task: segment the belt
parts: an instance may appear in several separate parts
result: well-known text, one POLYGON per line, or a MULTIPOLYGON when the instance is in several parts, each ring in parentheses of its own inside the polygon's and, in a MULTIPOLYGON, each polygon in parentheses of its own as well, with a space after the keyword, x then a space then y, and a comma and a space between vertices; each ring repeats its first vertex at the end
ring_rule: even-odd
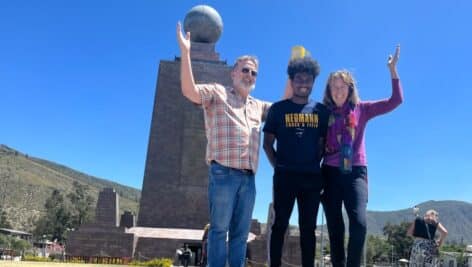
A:
POLYGON ((254 174, 253 170, 249 169, 240 169, 226 166, 222 165, 216 161, 215 160, 211 160, 211 163, 215 163, 230 169, 237 171, 239 171, 247 175, 254 175, 254 174))
POLYGON ((244 173, 249 175, 253 175, 255 173, 250 169, 236 169, 234 170, 238 170, 244 173))

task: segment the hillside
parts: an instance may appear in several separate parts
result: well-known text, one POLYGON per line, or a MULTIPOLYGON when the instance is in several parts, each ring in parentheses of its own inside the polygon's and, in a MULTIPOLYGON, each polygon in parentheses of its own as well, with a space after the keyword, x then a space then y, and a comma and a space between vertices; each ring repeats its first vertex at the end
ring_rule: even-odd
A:
MULTIPOLYGON (((7 210, 8 218, 16 229, 20 230, 31 231, 35 220, 41 214, 46 199, 51 193, 53 189, 58 189, 66 194, 72 191, 74 181, 88 185, 91 193, 96 201, 98 193, 103 187, 113 187, 120 194, 120 213, 125 210, 129 210, 137 214, 139 203, 140 194, 139 190, 85 174, 59 164, 42 159, 32 157, 10 148, 4 145, 0 145, 0 202, 7 210)), ((430 208, 439 211, 441 221, 449 231, 448 241, 464 242, 472 245, 472 203, 457 201, 429 201, 418 205, 421 215, 430 208)), ((368 211, 367 217, 368 229, 368 234, 382 234, 382 229, 387 222, 397 224, 403 221, 412 221, 414 217, 412 208, 393 211, 368 211)))
POLYGON ((73 182, 76 181, 89 186, 89 191, 96 201, 98 197, 98 192, 105 187, 112 187, 117 191, 120 196, 120 213, 125 210, 129 210, 137 214, 139 204, 140 192, 139 190, 106 180, 94 177, 74 170, 65 166, 42 159, 29 156, 4 145, 0 145, 0 202, 6 211, 9 219, 15 229, 27 231, 31 231, 35 220, 39 217, 44 208, 45 200, 50 196, 53 189, 58 189, 65 195, 73 191, 73 182))

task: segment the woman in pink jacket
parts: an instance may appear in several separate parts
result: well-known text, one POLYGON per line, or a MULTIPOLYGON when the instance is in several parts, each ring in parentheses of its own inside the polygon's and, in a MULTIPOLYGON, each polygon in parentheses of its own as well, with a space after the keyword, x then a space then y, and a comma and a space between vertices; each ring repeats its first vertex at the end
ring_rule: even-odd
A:
POLYGON ((396 67, 401 48, 397 46, 394 56, 390 56, 387 65, 391 74, 392 84, 392 94, 390 98, 376 101, 360 101, 353 75, 349 71, 341 70, 330 74, 325 91, 323 102, 331 112, 328 127, 322 172, 326 181, 323 204, 325 209, 330 241, 331 260, 334 267, 343 266, 359 267, 366 234, 366 209, 368 196, 367 177, 367 163, 364 138, 364 132, 367 122, 374 117, 390 112, 403 102, 402 89, 396 67), (349 238, 346 261, 344 246, 344 238, 345 228, 342 216, 342 207, 344 203, 349 220, 349 238))

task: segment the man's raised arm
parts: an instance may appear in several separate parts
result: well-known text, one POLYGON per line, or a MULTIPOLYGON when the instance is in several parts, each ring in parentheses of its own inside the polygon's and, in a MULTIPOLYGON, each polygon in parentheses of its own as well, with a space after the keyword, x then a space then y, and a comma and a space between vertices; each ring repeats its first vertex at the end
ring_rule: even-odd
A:
POLYGON ((181 72, 181 89, 184 96, 191 101, 197 104, 201 104, 201 98, 193 78, 193 74, 191 65, 190 52, 190 48, 191 44, 190 39, 190 32, 187 32, 185 36, 182 34, 180 21, 178 22, 176 31, 177 39, 181 52, 181 68, 180 66, 181 72))

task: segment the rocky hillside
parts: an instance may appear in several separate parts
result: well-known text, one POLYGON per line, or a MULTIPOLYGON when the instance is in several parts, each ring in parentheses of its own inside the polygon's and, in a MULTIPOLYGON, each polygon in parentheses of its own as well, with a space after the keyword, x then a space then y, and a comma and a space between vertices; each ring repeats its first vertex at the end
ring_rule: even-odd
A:
POLYGON ((117 191, 120 196, 120 208, 121 212, 125 210, 131 211, 137 214, 139 203, 140 191, 136 189, 118 184, 107 180, 94 177, 74 170, 65 166, 52 162, 46 160, 33 157, 15 150, 4 145, 0 145, 0 202, 4 209, 7 213, 7 217, 15 229, 27 231, 32 231, 35 221, 43 211, 45 201, 51 194, 54 189, 58 189, 65 195, 73 191, 73 182, 78 181, 79 183, 88 185, 91 194, 97 201, 98 192, 105 187, 112 187, 117 191))

